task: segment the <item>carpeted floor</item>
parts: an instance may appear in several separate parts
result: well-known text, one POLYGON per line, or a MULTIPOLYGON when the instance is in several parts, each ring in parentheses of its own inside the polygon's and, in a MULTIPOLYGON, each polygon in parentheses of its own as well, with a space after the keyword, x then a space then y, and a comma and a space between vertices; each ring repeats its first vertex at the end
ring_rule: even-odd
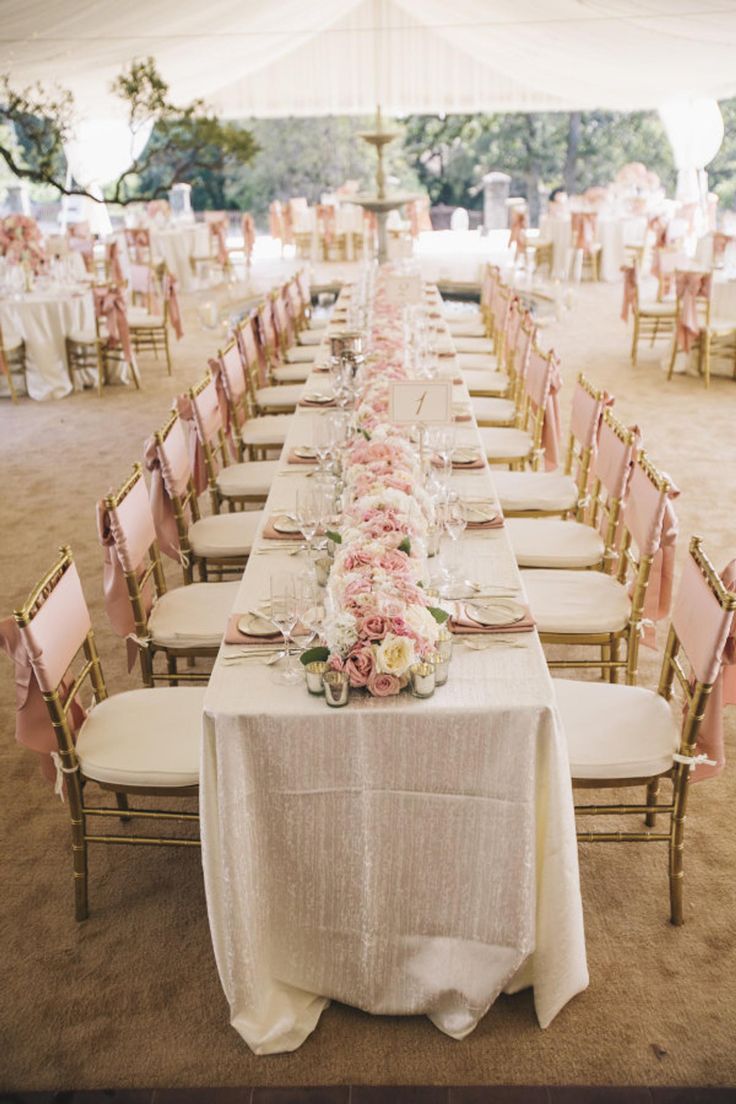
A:
MULTIPOLYGON (((687 925, 677 931, 668 924, 665 853, 660 847, 582 847, 581 866, 591 984, 543 1033, 535 1021, 530 993, 500 999, 470 1038, 458 1043, 442 1035, 424 1018, 376 1018, 343 1006, 331 1006, 306 1044, 294 1054, 256 1059, 231 1028, 210 945, 198 853, 106 848, 91 851, 91 918, 79 926, 73 919, 67 814, 38 776, 36 764, 13 740, 13 685, 10 665, 0 663, 0 707, 3 715, 0 877, 0 1089, 313 1084, 733 1084, 736 1080, 736 915, 733 888, 736 877, 732 816, 736 795, 736 771, 693 789, 686 845, 687 925)), ((49 563, 62 541, 73 546, 88 597, 109 684, 116 690, 136 685, 125 673, 124 650, 107 626, 101 603, 101 559, 95 536, 94 501, 127 474, 149 432, 163 421, 173 394, 200 377, 218 334, 200 329, 195 302, 186 305, 187 335, 176 349, 173 380, 153 361, 143 362, 144 390, 110 389, 101 400, 87 392, 56 403, 1 403, 0 612, 10 612, 49 563)), ((617 412, 627 421, 638 421, 652 458, 672 475, 682 492, 678 505, 682 533, 679 563, 691 532, 701 533, 718 566, 736 553, 734 488, 736 384, 718 378, 707 394, 697 380, 681 377, 666 385, 656 355, 645 353, 637 370, 629 367, 627 332, 618 318, 619 289, 585 286, 568 316, 543 332, 562 356, 566 412, 575 375, 581 369, 617 396, 617 412)), ((647 655, 642 680, 652 686, 659 661, 647 655)), ((736 767, 736 717, 728 719, 728 737, 736 767)), ((233 288, 229 302, 246 292, 233 288)))

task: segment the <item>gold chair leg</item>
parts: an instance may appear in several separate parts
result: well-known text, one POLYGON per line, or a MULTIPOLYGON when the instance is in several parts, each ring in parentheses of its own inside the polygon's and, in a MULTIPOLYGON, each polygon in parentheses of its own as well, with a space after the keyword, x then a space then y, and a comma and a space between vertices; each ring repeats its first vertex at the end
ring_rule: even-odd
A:
POLYGON ((675 362, 677 354, 677 339, 676 326, 673 335, 672 348, 667 376, 667 381, 671 380, 673 374, 675 362))
POLYGON ((177 673, 177 657, 171 654, 167 654, 167 668, 169 676, 169 684, 174 687, 178 686, 177 673))
MULTIPOLYGON (((683 786, 679 773, 673 783, 675 788, 669 851, 670 918, 672 924, 678 926, 684 924, 684 878, 683 861, 687 795, 687 779, 683 786)), ((685 769, 679 765, 678 771, 685 769)))
POLYGON ((706 389, 709 389, 710 383, 710 336, 705 334, 701 337, 701 342, 704 347, 704 369, 705 385, 706 389))
MULTIPOLYGON (((127 795, 125 793, 117 792, 116 795, 116 802, 119 810, 123 813, 128 814, 129 812, 129 807, 127 795)), ((130 815, 122 815, 119 819, 124 823, 132 819, 130 815)))
MULTIPOLYGON (((647 787, 647 805, 656 805, 659 792, 660 782, 659 778, 652 780, 647 787)), ((656 824, 656 813, 648 811, 645 815, 645 823, 647 827, 653 828, 656 824)))
POLYGON ((638 346, 639 334, 639 318, 638 313, 635 312, 634 317, 634 323, 631 352, 631 361, 633 368, 637 367, 638 346))
POLYGON ((172 376, 172 364, 169 344, 168 331, 164 328, 164 349, 168 375, 172 376))
MULTIPOLYGON (((75 917, 77 921, 84 921, 88 916, 88 872, 84 814, 82 813, 81 808, 72 815, 72 837, 73 869, 75 908, 75 917)), ((81 792, 79 804, 81 807, 81 792)))
MULTIPOLYGON (((618 638, 612 638, 610 645, 610 658, 612 662, 618 661, 619 655, 619 646, 620 642, 618 638)), ((611 666, 609 669, 609 682, 613 684, 618 683, 618 677, 619 673, 618 668, 611 666)))

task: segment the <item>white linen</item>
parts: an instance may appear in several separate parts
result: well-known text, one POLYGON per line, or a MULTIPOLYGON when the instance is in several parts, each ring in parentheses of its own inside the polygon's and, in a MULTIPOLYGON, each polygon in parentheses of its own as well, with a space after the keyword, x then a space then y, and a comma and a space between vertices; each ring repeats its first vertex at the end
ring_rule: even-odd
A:
POLYGON ((21 86, 52 77, 75 93, 82 114, 120 117, 122 112, 108 88, 131 58, 154 56, 177 104, 203 96, 218 114, 236 118, 318 114, 372 114, 378 101, 391 114, 452 112, 599 109, 649 109, 686 87, 699 95, 726 98, 736 91, 732 54, 736 41, 736 12, 730 4, 704 0, 646 5, 599 0, 592 6, 573 0, 454 0, 381 0, 325 0, 309 9, 299 0, 214 0, 205 6, 197 0, 128 1, 100 0, 93 7, 78 0, 33 0, 3 5, 3 34, 12 44, 11 78, 21 86))
MULTIPOLYGON (((354 693, 348 707, 338 712, 298 687, 278 686, 259 663, 215 664, 205 700, 200 799, 203 867, 213 946, 234 1027, 258 1055, 295 1049, 307 1038, 331 998, 377 1014, 427 1014, 441 1030, 458 1039, 472 1031, 499 993, 533 985, 538 1020, 545 1027, 568 999, 588 985, 569 769, 546 662, 535 632, 516 636, 517 647, 469 652, 457 641, 449 681, 427 702, 409 696, 381 699, 354 693)), ((464 553, 475 578, 486 584, 516 586, 520 578, 504 530, 465 534, 464 553)), ((300 575, 305 562, 274 552, 258 556, 259 536, 237 596, 236 611, 245 612, 268 595, 271 571, 285 569, 300 575)), ((298 488, 308 486, 308 473, 276 478, 263 516, 293 507, 298 488)), ((453 485, 469 494, 494 496, 490 470, 453 475, 453 485)), ((302 409, 293 417, 284 452, 311 440, 313 412, 302 409)), ((478 443, 476 428, 457 428, 457 444, 478 443)))
POLYGON ((27 384, 30 397, 37 400, 58 399, 70 394, 73 389, 67 366, 65 338, 75 332, 94 333, 94 305, 90 291, 47 290, 21 294, 18 298, 0 298, 0 323, 4 331, 14 332, 22 337, 26 345, 27 384))
MULTIPOLYGON (((601 245, 600 276, 604 282, 617 282, 620 278, 620 270, 625 260, 625 246, 629 244, 643 244, 646 231, 646 218, 600 214, 596 226, 596 242, 601 245)), ((571 277, 573 258, 571 220, 569 216, 556 216, 544 215, 540 221, 540 241, 551 241, 553 248, 552 276, 559 279, 567 279, 571 277)))

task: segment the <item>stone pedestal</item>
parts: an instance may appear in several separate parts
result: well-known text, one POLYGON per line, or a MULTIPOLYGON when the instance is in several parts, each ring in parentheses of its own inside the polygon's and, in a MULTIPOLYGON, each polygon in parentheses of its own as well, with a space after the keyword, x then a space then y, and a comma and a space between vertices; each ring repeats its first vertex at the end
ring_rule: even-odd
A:
POLYGON ((183 221, 193 221, 194 218, 191 203, 191 185, 184 183, 177 183, 169 190, 169 200, 172 216, 178 220, 183 221))
POLYGON ((483 226, 485 231, 496 229, 505 229, 508 224, 507 207, 511 178, 507 174, 495 171, 487 174, 483 177, 483 193, 484 197, 483 226))

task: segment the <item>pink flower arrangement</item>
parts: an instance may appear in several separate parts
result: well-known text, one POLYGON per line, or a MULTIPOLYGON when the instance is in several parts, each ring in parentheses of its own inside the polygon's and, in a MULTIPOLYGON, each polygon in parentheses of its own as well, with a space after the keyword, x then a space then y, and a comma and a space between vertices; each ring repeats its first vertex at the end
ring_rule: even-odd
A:
POLYGON ((45 267, 46 258, 40 230, 35 220, 25 215, 13 214, 0 220, 0 255, 4 256, 11 263, 28 263, 35 274, 45 267))

